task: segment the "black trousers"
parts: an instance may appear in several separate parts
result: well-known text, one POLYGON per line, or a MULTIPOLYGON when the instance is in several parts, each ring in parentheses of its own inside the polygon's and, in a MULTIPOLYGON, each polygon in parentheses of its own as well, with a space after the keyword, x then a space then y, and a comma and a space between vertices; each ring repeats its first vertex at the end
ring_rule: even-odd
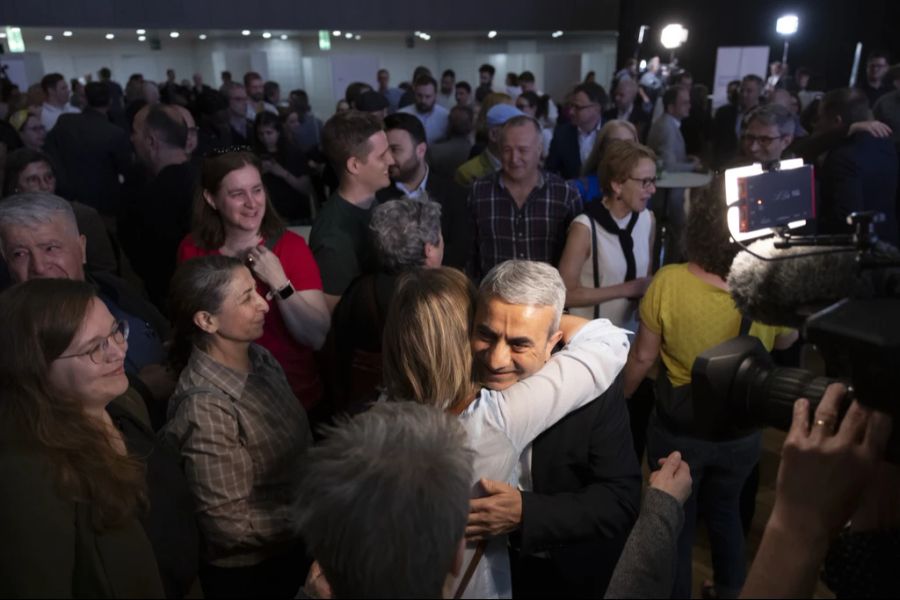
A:
POLYGON ((267 598, 293 599, 303 585, 312 561, 308 559, 302 544, 298 544, 287 553, 272 557, 254 566, 225 568, 208 565, 201 565, 199 575, 205 598, 210 599, 267 598))

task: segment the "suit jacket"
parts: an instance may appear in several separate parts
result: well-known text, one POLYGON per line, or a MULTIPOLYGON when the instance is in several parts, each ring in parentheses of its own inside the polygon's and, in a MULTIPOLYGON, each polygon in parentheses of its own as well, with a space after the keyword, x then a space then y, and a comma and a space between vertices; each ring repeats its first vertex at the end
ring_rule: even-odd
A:
POLYGON ((546 170, 559 174, 565 180, 580 178, 582 165, 577 126, 570 123, 561 123, 556 126, 545 163, 546 170))
POLYGON ((687 158, 685 141, 680 129, 680 125, 678 121, 667 113, 663 114, 653 122, 648 136, 647 143, 663 160, 665 170, 675 172, 693 171, 694 165, 687 158))
MULTIPOLYGON (((634 125, 637 130, 639 140, 645 141, 647 136, 651 121, 651 113, 646 111, 639 95, 633 103, 633 108, 627 120, 634 125)), ((614 107, 603 113, 602 120, 605 123, 618 118, 618 109, 614 107)))
POLYGON ((885 214, 885 222, 874 225, 879 238, 896 246, 900 235, 898 231, 897 210, 898 160, 896 150, 892 140, 875 138, 864 131, 845 139, 828 153, 821 172, 818 214, 818 232, 823 233, 850 233, 851 229, 846 223, 846 217, 853 212, 874 210, 885 214))
POLYGON ((428 163, 433 171, 445 179, 452 179, 455 175, 457 169, 468 160, 469 153, 472 148, 472 144, 467 137, 454 136, 444 141, 428 146, 428 163))
POLYGON ((45 150, 54 160, 59 169, 57 175, 59 182, 58 193, 67 199, 91 206, 104 215, 115 216, 119 210, 121 191, 119 176, 125 174, 131 162, 131 145, 126 132, 109 121, 106 114, 87 108, 82 114, 63 114, 46 138, 45 150))
MULTIPOLYGON (((426 186, 426 191, 430 200, 438 202, 441 206, 441 228, 445 246, 442 265, 460 269, 464 268, 473 244, 471 229, 469 225, 467 207, 467 191, 449 178, 443 177, 433 170, 429 170, 426 186)), ((402 198, 404 194, 393 184, 376 192, 376 198, 379 203, 402 198)))
POLYGON ((736 132, 736 124, 738 116, 738 108, 734 105, 728 104, 719 108, 715 113, 713 124, 713 152, 712 159, 714 167, 719 168, 731 161, 738 152, 738 140, 736 132))
POLYGON ((532 492, 523 492, 522 526, 518 534, 522 556, 546 550, 567 591, 586 597, 602 597, 632 527, 636 520, 640 503, 642 475, 633 446, 628 413, 623 393, 623 378, 621 374, 605 393, 584 407, 570 414, 537 438, 532 446, 532 492))

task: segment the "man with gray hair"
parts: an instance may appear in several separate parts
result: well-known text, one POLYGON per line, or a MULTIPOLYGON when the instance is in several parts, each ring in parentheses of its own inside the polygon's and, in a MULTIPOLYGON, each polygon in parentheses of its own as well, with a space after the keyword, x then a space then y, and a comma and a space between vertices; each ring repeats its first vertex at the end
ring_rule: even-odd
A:
POLYGON ((473 455, 466 445, 466 432, 455 417, 429 406, 408 402, 382 402, 330 431, 326 439, 307 454, 308 463, 297 507, 305 542, 316 562, 312 567, 305 592, 317 598, 322 592, 336 598, 370 597, 427 598, 451 597, 453 577, 460 573, 463 561, 464 531, 469 508, 473 455))
POLYGON ((766 104, 758 107, 750 112, 744 122, 740 142, 742 163, 757 162, 767 165, 780 160, 787 149, 793 141, 795 132, 795 118, 788 109, 778 104, 766 104))
POLYGON ((59 278, 86 281, 96 287, 98 295, 116 319, 125 319, 129 324, 131 335, 125 361, 125 369, 131 384, 143 395, 155 427, 161 426, 165 416, 164 404, 174 389, 175 376, 165 368, 166 356, 162 343, 168 332, 168 322, 152 305, 133 291, 125 281, 110 273, 102 272, 86 273, 84 267, 87 240, 78 230, 71 204, 62 198, 48 193, 25 193, 12 196, 0 202, 0 251, 7 263, 11 277, 15 283, 41 278, 59 278))
POLYGON ((327 347, 333 349, 334 353, 325 377, 331 403, 337 411, 352 409, 354 405, 371 400, 377 387, 381 382, 381 359, 382 337, 387 313, 393 297, 396 281, 402 273, 418 268, 434 268, 441 267, 445 244, 441 233, 441 205, 421 196, 416 200, 405 198, 387 202, 374 208, 368 228, 378 261, 378 270, 356 278, 342 296, 333 314, 327 347))
POLYGON ((520 115, 507 120, 500 131, 501 170, 473 182, 468 201, 474 239, 468 270, 475 282, 496 265, 509 259, 540 261, 556 266, 561 256, 568 228, 573 219, 582 212, 582 200, 576 188, 555 174, 540 170, 540 159, 543 147, 543 138, 540 123, 530 116, 520 115))
MULTIPOLYGON (((638 512, 642 477, 634 452, 621 375, 602 395, 545 431, 521 456, 519 488, 495 481, 482 481, 487 497, 473 500, 467 532, 469 542, 511 533, 514 594, 558 595, 584 597, 602 597, 638 512)), ((560 338, 559 326, 566 290, 556 270, 547 264, 524 261, 506 261, 493 268, 481 282, 472 336, 472 347, 478 382, 489 389, 501 391, 538 372, 549 359, 560 338)))

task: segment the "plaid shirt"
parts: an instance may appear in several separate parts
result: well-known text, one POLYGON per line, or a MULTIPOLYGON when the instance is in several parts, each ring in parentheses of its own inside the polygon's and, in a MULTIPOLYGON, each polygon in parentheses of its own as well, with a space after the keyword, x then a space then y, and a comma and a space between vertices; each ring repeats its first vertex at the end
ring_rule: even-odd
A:
POLYGON ((293 546, 299 538, 296 513, 292 506, 297 496, 301 468, 305 453, 311 444, 311 433, 305 412, 292 393, 282 369, 267 350, 254 344, 250 348, 252 373, 245 374, 224 366, 196 347, 182 373, 168 408, 169 420, 162 433, 163 437, 179 450, 188 482, 196 501, 200 526, 205 542, 203 561, 220 567, 234 567, 254 565, 293 546))
POLYGON ((539 183, 530 193, 520 209, 502 182, 502 170, 474 181, 468 201, 474 236, 474 249, 471 256, 468 271, 477 282, 495 265, 507 260, 516 259, 546 262, 556 266, 562 254, 568 228, 573 219, 582 212, 582 200, 576 188, 555 174, 542 172, 539 183))

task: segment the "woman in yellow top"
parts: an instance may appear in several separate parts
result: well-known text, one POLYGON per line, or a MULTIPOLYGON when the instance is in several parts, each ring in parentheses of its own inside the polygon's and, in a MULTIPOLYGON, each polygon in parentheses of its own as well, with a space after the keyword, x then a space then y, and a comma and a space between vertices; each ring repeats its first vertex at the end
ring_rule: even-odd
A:
MULTIPOLYGON (((648 428, 647 449, 650 468, 658 468, 657 460, 678 449, 691 467, 694 493, 685 505, 685 524, 679 539, 678 567, 672 597, 691 597, 692 552, 698 511, 704 514, 709 534, 717 597, 736 597, 746 578, 743 531, 740 517, 739 502, 743 485, 760 456, 760 432, 722 441, 711 441, 691 435, 692 415, 689 391, 692 366, 697 355, 740 333, 743 321, 729 293, 725 279, 738 249, 730 240, 726 222, 726 214, 720 182, 692 202, 684 243, 687 263, 666 266, 656 274, 641 303, 639 329, 625 369, 625 395, 629 398, 659 357, 662 363, 657 382, 657 403, 648 428)), ((753 323, 748 334, 759 338, 768 350, 787 348, 797 339, 797 331, 753 323)))

